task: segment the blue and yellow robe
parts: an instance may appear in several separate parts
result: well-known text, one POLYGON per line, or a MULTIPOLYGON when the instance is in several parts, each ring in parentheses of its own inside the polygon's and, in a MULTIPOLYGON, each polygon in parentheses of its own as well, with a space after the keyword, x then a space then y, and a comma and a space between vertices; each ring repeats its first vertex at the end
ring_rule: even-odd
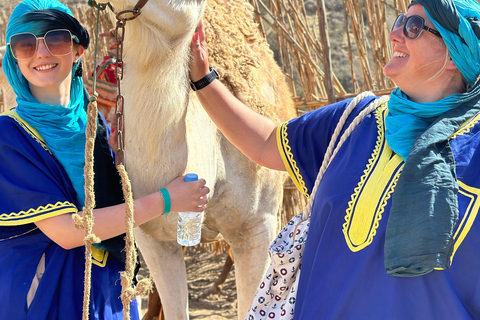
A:
MULTIPOLYGON (((384 253, 385 231, 389 215, 392 195, 404 164, 403 159, 392 151, 385 140, 385 117, 388 112, 387 102, 365 118, 347 139, 325 173, 317 191, 312 211, 310 227, 302 264, 294 316, 294 320, 331 319, 353 320, 394 319, 480 319, 480 240, 480 220, 477 216, 480 204, 480 114, 467 121, 451 138, 450 143, 455 157, 457 178, 460 190, 458 196, 460 215, 454 238, 455 246, 451 268, 447 270, 436 270, 424 276, 412 278, 400 278, 387 275, 384 266, 384 253)), ((312 189, 335 126, 350 100, 346 100, 308 113, 296 119, 281 124, 277 130, 277 139, 280 152, 291 177, 300 191, 308 196, 312 189)), ((355 109, 344 129, 362 109, 372 101, 374 97, 364 99, 355 109)))

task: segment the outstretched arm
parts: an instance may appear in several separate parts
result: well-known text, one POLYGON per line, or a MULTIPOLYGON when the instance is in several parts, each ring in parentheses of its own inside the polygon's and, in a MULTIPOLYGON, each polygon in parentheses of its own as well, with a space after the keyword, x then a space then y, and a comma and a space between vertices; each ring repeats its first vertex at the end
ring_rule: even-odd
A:
MULTIPOLYGON (((184 176, 175 179, 166 186, 171 199, 171 211, 188 211, 200 212, 205 210, 209 188, 205 186, 205 180, 201 179, 191 182, 184 182, 184 176)), ((84 229, 76 229, 71 214, 63 214, 35 222, 38 228, 53 241, 65 249, 70 249, 84 245, 84 229)), ((93 231, 102 241, 126 232, 125 227, 125 204, 124 204, 93 210, 94 218, 94 226, 93 231)), ((134 211, 135 227, 163 214, 164 201, 159 191, 142 198, 135 200, 134 205, 134 211)), ((83 211, 78 213, 82 215, 83 211)))
MULTIPOLYGON (((208 114, 226 138, 251 160, 261 165, 278 170, 286 170, 277 147, 276 134, 276 129, 277 125, 269 119, 257 113, 246 106, 230 93, 230 91, 219 81, 214 81, 204 88, 197 91, 197 96, 208 114)), ((209 73, 208 53, 203 25, 201 21, 191 42, 192 58, 190 65, 190 77, 192 81, 198 81, 209 73)))

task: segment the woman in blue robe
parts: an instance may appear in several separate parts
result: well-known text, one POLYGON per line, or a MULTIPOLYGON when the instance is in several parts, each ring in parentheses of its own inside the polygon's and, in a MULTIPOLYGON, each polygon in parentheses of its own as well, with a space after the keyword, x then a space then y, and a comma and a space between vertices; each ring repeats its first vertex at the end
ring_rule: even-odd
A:
MULTIPOLYGON (((85 200, 83 169, 85 162, 85 132, 87 117, 86 111, 89 98, 81 79, 81 57, 90 42, 88 32, 73 16, 67 7, 55 0, 25 0, 14 9, 8 23, 6 36, 8 48, 3 60, 3 69, 17 96, 17 107, 0 115, 0 300, 3 304, 0 310, 0 319, 63 320, 82 319, 85 262, 84 231, 76 228, 71 215, 78 212, 81 216, 85 200)), ((123 319, 119 273, 124 269, 123 237, 125 208, 120 179, 114 165, 114 155, 108 143, 110 131, 103 117, 100 113, 94 151, 95 192, 94 233, 103 241, 91 247, 93 261, 89 311, 90 319, 123 319)), ((135 223, 138 225, 170 211, 204 211, 208 190, 203 179, 196 182, 185 182, 179 176, 165 187, 164 194, 171 196, 165 200, 159 191, 135 200, 135 223)), ((131 319, 139 319, 135 299, 131 304, 131 319)))
MULTIPOLYGON (((480 319, 480 225, 480 146, 480 4, 473 0, 418 0, 411 3, 407 13, 399 15, 389 35, 393 54, 383 73, 399 86, 390 95, 389 100, 370 113, 350 134, 327 169, 316 191, 302 263, 296 298, 286 303, 294 304, 293 320, 332 319, 480 319)), ((221 83, 210 76, 204 31, 201 24, 192 41, 191 81, 202 85, 197 95, 205 109, 226 137, 252 160, 270 168, 287 171, 301 192, 310 197, 321 164, 337 123, 351 100, 343 101, 308 113, 278 126, 243 105, 221 83)), ((368 97, 361 101, 347 120, 344 130, 361 111, 378 101, 378 97, 368 97)), ((282 315, 271 312, 267 318, 284 319, 282 315)), ((250 312, 245 319, 258 319, 250 312)))

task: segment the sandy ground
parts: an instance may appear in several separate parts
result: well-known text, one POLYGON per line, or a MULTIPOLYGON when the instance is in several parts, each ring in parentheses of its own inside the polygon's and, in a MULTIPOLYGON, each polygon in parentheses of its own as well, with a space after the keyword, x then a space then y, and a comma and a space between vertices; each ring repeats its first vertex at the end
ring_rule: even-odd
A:
MULTIPOLYGON (((208 252, 200 252, 190 248, 185 254, 185 258, 187 270, 187 278, 189 290, 189 311, 190 319, 195 320, 232 320, 237 319, 237 300, 235 282, 235 265, 232 267, 220 293, 202 297, 202 292, 208 288, 218 279, 227 257, 227 254, 220 254, 216 256, 212 253, 208 252)), ((144 313, 147 306, 147 300, 146 296, 140 297, 142 310, 144 313)), ((144 269, 140 273, 148 276, 148 270, 144 269)))

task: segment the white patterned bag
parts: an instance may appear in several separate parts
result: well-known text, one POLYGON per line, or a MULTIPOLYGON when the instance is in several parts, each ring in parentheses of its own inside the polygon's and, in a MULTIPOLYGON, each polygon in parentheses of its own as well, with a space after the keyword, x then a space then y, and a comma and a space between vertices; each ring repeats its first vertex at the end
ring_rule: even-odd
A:
POLYGON ((383 97, 373 102, 363 110, 359 114, 345 131, 335 148, 336 141, 348 117, 359 101, 368 96, 373 96, 372 92, 364 92, 356 97, 345 110, 336 127, 331 139, 313 189, 304 213, 294 216, 278 235, 269 248, 269 253, 272 261, 261 283, 250 308, 244 320, 262 320, 270 319, 291 320, 293 317, 302 259, 310 222, 310 214, 316 192, 322 177, 328 166, 345 140, 366 115, 370 113, 380 105, 385 102, 388 97, 383 97))

